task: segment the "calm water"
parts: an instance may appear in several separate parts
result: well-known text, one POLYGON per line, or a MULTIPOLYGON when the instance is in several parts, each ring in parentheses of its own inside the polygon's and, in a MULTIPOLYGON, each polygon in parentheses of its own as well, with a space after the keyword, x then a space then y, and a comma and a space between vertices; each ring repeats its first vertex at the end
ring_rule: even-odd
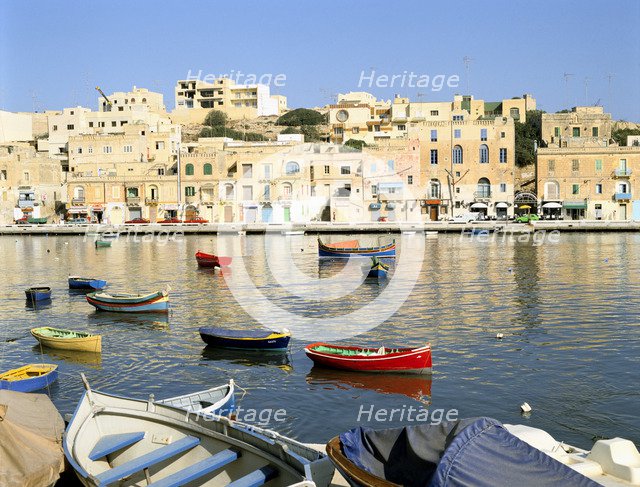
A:
MULTIPOLYGON (((265 356, 206 350, 196 330, 201 325, 215 325, 239 328, 257 325, 236 302, 221 274, 198 269, 193 257, 196 250, 214 250, 223 244, 213 236, 191 236, 163 245, 153 242, 116 241, 112 248, 98 250, 80 237, 0 237, 0 370, 31 362, 58 363, 61 377, 49 392, 62 413, 71 412, 81 394, 80 371, 86 374, 94 388, 125 395, 167 397, 221 384, 232 377, 247 392, 239 402, 245 408, 286 408, 286 423, 271 423, 269 427, 307 442, 321 442, 356 425, 360 407, 397 408, 430 404, 429 408, 457 409, 461 417, 488 415, 505 422, 521 422, 546 429, 558 439, 588 448, 595 436, 624 436, 640 444, 639 392, 640 380, 640 234, 562 234, 558 243, 535 246, 530 242, 476 241, 453 234, 426 241, 419 281, 407 301, 387 322, 351 341, 366 344, 418 344, 429 341, 433 344, 434 370, 432 380, 423 377, 363 376, 314 369, 302 350, 306 341, 293 339, 290 354, 265 356), (65 280, 70 273, 107 278, 111 290, 155 290, 170 283, 172 311, 168 317, 96 313, 81 294, 70 294, 65 280), (103 352, 101 356, 42 351, 27 330, 46 325, 103 334, 103 352), (55 288, 51 304, 35 310, 25 306, 24 288, 41 283, 55 288), (520 416, 519 405, 527 400, 535 410, 529 419, 520 416), (497 332, 505 333, 504 340, 495 340, 497 332)), ((325 302, 292 297, 275 282, 287 261, 265 258, 263 236, 236 237, 220 252, 236 256, 230 277, 237 271, 241 254, 256 285, 277 304, 307 316, 337 315, 361 307, 384 291, 384 286, 366 283, 346 297, 325 302)), ((296 267, 309 276, 331 277, 342 268, 341 264, 318 264, 315 237, 282 237, 281 249, 291 249, 296 267)), ((418 235, 403 241, 405 257, 411 253, 418 235)), ((361 235, 361 242, 375 243, 375 237, 361 235)), ((323 340, 326 334, 319 328, 316 339, 323 340)), ((373 427, 399 425, 396 421, 373 427)))

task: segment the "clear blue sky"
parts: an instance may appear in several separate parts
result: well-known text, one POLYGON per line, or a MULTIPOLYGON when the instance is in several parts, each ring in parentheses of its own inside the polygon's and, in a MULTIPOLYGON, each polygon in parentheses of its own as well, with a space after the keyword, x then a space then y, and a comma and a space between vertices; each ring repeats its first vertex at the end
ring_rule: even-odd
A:
POLYGON ((570 105, 599 102, 618 119, 640 121, 640 1, 538 1, 441 1, 437 2, 329 1, 173 1, 34 1, 8 0, 0 2, 0 108, 13 111, 55 109, 80 104, 97 109, 95 86, 99 85, 108 93, 127 90, 135 85, 164 93, 167 108, 174 108, 173 85, 191 70, 217 74, 230 72, 286 74, 286 86, 272 91, 288 96, 290 107, 324 105, 334 93, 357 90, 361 71, 390 75, 413 71, 419 75, 460 75, 459 88, 434 90, 408 87, 366 88, 380 98, 391 98, 395 92, 416 99, 439 101, 450 100, 454 93, 468 91, 464 57, 471 57, 469 87, 476 99, 495 100, 532 93, 543 110, 554 111, 570 105), (563 73, 572 73, 566 89, 563 73), (609 86, 608 74, 614 75, 609 86))

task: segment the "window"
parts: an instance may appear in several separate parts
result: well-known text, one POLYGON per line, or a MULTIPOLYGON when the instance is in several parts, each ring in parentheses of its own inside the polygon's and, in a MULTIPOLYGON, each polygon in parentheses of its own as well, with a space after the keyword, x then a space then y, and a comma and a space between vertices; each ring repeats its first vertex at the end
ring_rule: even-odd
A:
POLYGON ((127 190, 127 198, 133 198, 138 197, 139 194, 138 189, 137 187, 128 187, 127 190))
POLYGON ((121 198, 120 197, 120 187, 118 186, 112 186, 112 198, 117 199, 121 198))
POLYGON ((554 136, 556 137, 560 137, 560 127, 554 127, 554 136))
POLYGON ((265 200, 269 200, 270 198, 270 184, 265 184, 264 186, 263 197, 265 200))
POLYGON ((82 147, 78 147, 77 150, 77 154, 82 154, 83 152, 83 151, 82 147))
POLYGON ((506 132, 501 132, 501 138, 505 138, 506 136, 506 132))
POLYGON ((378 193, 378 186, 376 184, 372 184, 371 187, 371 191, 372 197, 376 197, 378 193))
POLYGON ((483 128, 481 131, 480 135, 481 141, 487 141, 487 129, 483 128))
POLYGON ((53 125, 52 127, 52 131, 56 131, 58 130, 58 126, 57 125, 53 125))
POLYGON ((104 128, 105 126, 105 122, 98 122, 98 127, 104 128))
POLYGON ((355 134, 359 134, 359 127, 353 127, 352 129, 352 133, 355 134))
POLYGON ((572 193, 573 195, 577 195, 579 194, 580 186, 579 184, 573 184, 572 187, 572 193))
POLYGON ((370 172, 372 173, 376 173, 377 171, 377 165, 376 163, 372 163, 370 167, 370 172))
POLYGON ((463 115, 453 115, 453 121, 463 121, 463 115))
POLYGON ((243 178, 252 178, 252 164, 242 164, 242 174, 243 178))
POLYGON ((88 124, 90 128, 94 127, 94 122, 89 122, 88 124))
POLYGON ((437 116, 439 115, 439 111, 437 110, 431 110, 430 113, 431 116, 437 116))
POLYGON ((26 172, 23 173, 23 179, 28 182, 30 180, 30 176, 29 172, 24 171, 26 172))
POLYGON ((499 189, 500 187, 500 192, 504 193, 505 192, 507 191, 507 184, 505 183, 500 183, 499 189))
POLYGON ((602 171, 602 160, 600 159, 596 159, 595 162, 595 170, 598 172, 602 171))
POLYGON ((212 165, 209 163, 205 163, 203 167, 203 175, 212 175, 212 165))
POLYGON ((298 163, 296 162, 291 161, 286 164, 286 166, 285 170, 286 174, 298 174, 300 171, 300 167, 298 163))
POLYGON ((521 117, 520 116, 519 108, 515 107, 510 109, 510 115, 513 119, 517 120, 521 117))
POLYGON ((437 142, 438 139, 437 134, 437 130, 431 130, 430 138, 431 142, 437 142))
POLYGON ((157 175, 161 176, 165 175, 165 169, 163 168, 158 168, 157 171, 157 175))
POLYGON ((1 170, 0 173, 0 180, 7 180, 7 170, 1 170))
POLYGON ((413 175, 408 175, 407 178, 407 183, 408 185, 412 185, 413 183, 413 175))
POLYGON ((507 163, 507 148, 500 148, 499 153, 499 162, 502 163, 507 163))
POLYGON ((242 187, 243 200, 252 200, 253 198, 253 186, 249 185, 247 185, 242 187))
POLYGON ((598 128, 599 127, 592 127, 592 137, 598 137, 598 132, 599 134, 598 128))
POLYGON ((196 188, 192 186, 189 186, 185 187, 185 196, 189 197, 191 196, 195 196, 196 192, 195 189, 196 188))
POLYGON ((406 131, 406 125, 402 124, 401 125, 397 125, 399 126, 397 127, 399 131, 406 131))
POLYGON ((454 132, 454 138, 458 139, 461 138, 461 130, 459 129, 455 129, 454 132))
POLYGON ((131 153, 132 151, 132 147, 131 145, 127 145, 123 147, 123 152, 127 153, 131 153))
POLYGON ((91 154, 93 153, 93 149, 92 146, 89 146, 88 149, 88 153, 91 154))
POLYGON ((347 175, 351 174, 351 171, 350 166, 341 166, 341 174, 343 175, 347 175))
POLYGON ((283 196, 288 197, 286 198, 291 197, 292 193, 292 185, 289 183, 284 183, 282 189, 283 196))
POLYGON ((578 159, 573 159, 572 162, 572 172, 576 173, 579 172, 580 168, 579 161, 578 159))
POLYGON ((67 126, 67 130, 74 130, 74 125, 72 124, 68 124, 67 126))
POLYGON ((110 146, 103 146, 103 153, 108 154, 112 153, 112 147, 110 146))
POLYGON ((457 145, 453 147, 453 163, 456 164, 462 164, 463 162, 463 151, 461 146, 457 145))
POLYGON ((486 178, 482 178, 478 180, 477 187, 477 197, 484 198, 489 198, 491 195, 491 188, 490 181, 486 178))
POLYGON ((559 183, 554 181, 550 181, 545 183, 544 190, 544 200, 559 200, 559 183))
POLYGON ((431 180, 430 185, 430 193, 429 191, 430 198, 439 199, 440 197, 440 183, 436 178, 435 180, 431 180))
POLYGON ((602 190, 603 188, 602 184, 599 183, 595 185, 595 193, 598 194, 602 194, 602 190))
POLYGON ((116 121, 112 121, 111 124, 112 127, 116 127, 117 126, 117 122, 116 121))
POLYGON ((394 160, 388 160, 387 163, 387 170, 391 172, 393 172, 395 169, 395 164, 394 160))
POLYGON ((270 164, 265 164, 263 167, 263 169, 264 179, 269 180, 271 179, 272 169, 272 165, 270 164))
POLYGON ((481 163, 485 164, 489 162, 489 150, 487 145, 485 144, 481 144, 483 145, 480 145, 479 153, 480 163, 481 163))
POLYGON ((343 135, 343 128, 339 127, 335 127, 334 130, 334 135, 339 136, 343 135))
POLYGON ((437 165, 438 163, 438 150, 436 149, 431 149, 430 152, 430 163, 433 165, 437 165))
POLYGON ((554 173, 555 169, 555 160, 551 159, 553 160, 548 160, 548 172, 550 173, 554 173))
POLYGON ((118 111, 124 111, 124 107, 120 106, 119 108, 118 106, 118 111))
POLYGON ((330 167, 329 165, 325 165, 324 168, 324 174, 328 175, 329 173, 330 175, 330 167))
POLYGON ((573 127, 572 130, 572 136, 575 137, 580 137, 580 127, 573 127))
POLYGON ((381 130, 381 126, 379 125, 374 125, 374 131, 376 132, 380 132, 381 130))
POLYGON ((165 146, 165 145, 164 141, 157 141, 155 145, 156 146, 156 150, 164 150, 165 146))

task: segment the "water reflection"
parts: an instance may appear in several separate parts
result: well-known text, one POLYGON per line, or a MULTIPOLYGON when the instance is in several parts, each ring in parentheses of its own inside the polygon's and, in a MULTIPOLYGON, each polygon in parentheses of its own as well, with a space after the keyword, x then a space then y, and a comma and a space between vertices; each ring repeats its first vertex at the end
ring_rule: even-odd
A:
POLYGON ((101 369, 102 359, 102 354, 100 353, 65 350, 54 349, 37 344, 32 347, 33 352, 37 355, 48 356, 54 359, 64 361, 69 363, 87 366, 99 370, 101 369))
POLYGON ((250 366, 275 366, 287 372, 293 371, 289 354, 288 352, 267 352, 255 350, 233 350, 217 347, 207 346, 203 348, 201 355, 203 361, 219 361, 237 365, 250 366))
POLYGON ((53 303, 51 298, 42 300, 37 300, 25 299, 25 307, 29 309, 34 311, 46 309, 51 308, 53 303))
POLYGON ((122 313, 106 311, 96 311, 90 312, 87 316, 88 322, 98 325, 106 325, 110 324, 123 325, 129 325, 140 328, 152 330, 165 330, 169 329, 169 316, 165 313, 122 313))

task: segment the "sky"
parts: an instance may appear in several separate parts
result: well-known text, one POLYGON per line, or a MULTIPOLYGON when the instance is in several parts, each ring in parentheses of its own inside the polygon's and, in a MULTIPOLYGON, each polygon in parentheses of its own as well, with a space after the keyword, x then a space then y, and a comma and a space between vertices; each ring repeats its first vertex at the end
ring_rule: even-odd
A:
POLYGON ((337 93, 366 90, 385 100, 397 94, 419 101, 449 101, 457 92, 490 101, 532 93, 541 109, 551 112, 577 105, 600 104, 617 119, 640 122, 640 1, 531 0, 461 1, 325 1, 321 2, 272 0, 231 2, 185 0, 177 1, 46 1, 1 0, 0 5, 0 109, 12 111, 39 111, 81 105, 97 109, 96 85, 108 93, 130 90, 134 85, 163 93, 168 110, 174 108, 174 83, 190 74, 228 74, 240 72, 272 79, 271 92, 288 96, 289 108, 322 106, 332 101, 337 93), (279 74, 280 86, 272 85, 279 74))

